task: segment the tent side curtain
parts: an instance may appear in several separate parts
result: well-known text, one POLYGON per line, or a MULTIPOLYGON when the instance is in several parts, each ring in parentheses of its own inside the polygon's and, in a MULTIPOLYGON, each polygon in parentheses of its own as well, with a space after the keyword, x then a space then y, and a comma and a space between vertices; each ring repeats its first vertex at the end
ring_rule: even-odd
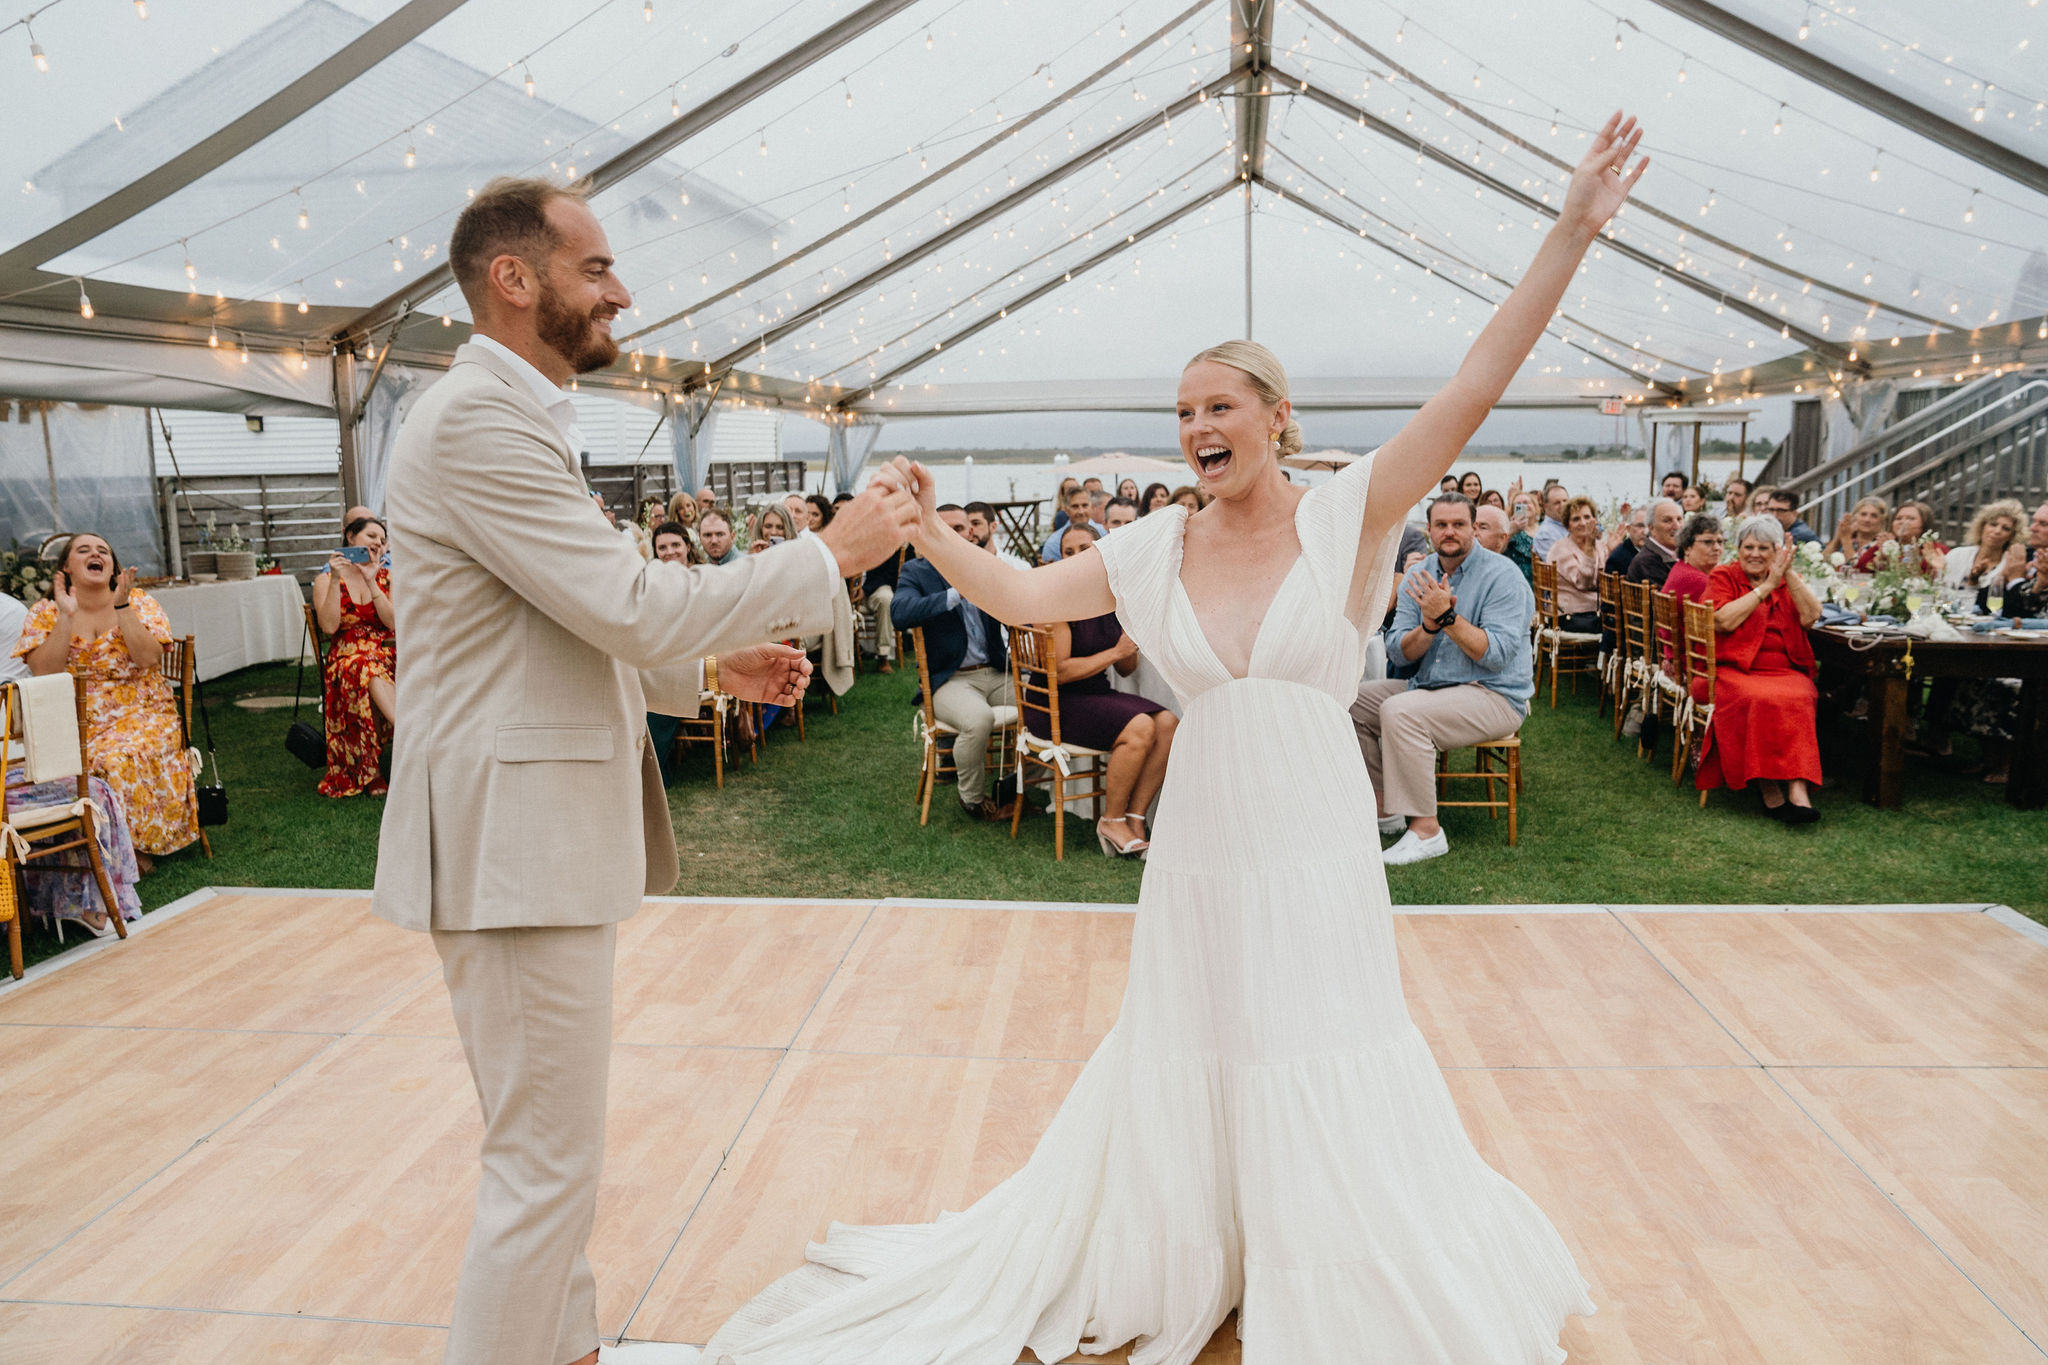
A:
POLYGON ((882 425, 878 419, 862 418, 850 424, 835 423, 827 430, 827 464, 835 493, 856 491, 860 473, 879 441, 882 425))
POLYGON ((0 323, 0 397, 67 403, 115 404, 293 416, 332 416, 332 375, 325 361, 291 353, 245 352, 229 344, 217 348, 128 336, 63 334, 0 323))
POLYGON ((0 400, 0 541, 33 549, 54 532, 94 531, 112 545, 122 564, 144 575, 163 572, 162 542, 147 409, 0 400))
POLYGON ((719 407, 705 395, 697 394, 678 401, 671 413, 671 435, 678 490, 693 491, 708 486, 712 450, 719 413, 719 407))

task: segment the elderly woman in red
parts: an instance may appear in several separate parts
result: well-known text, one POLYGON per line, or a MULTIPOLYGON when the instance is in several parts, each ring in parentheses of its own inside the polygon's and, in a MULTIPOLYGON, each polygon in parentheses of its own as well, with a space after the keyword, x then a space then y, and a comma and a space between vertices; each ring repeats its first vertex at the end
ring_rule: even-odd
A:
POLYGON ((327 767, 317 789, 325 796, 383 795, 387 789, 379 770, 379 758, 389 742, 395 705, 395 620, 389 569, 383 565, 387 537, 382 522, 366 517, 350 522, 344 534, 345 544, 365 552, 367 561, 359 564, 339 553, 330 556, 327 569, 313 581, 313 605, 322 631, 330 640, 323 690, 327 767))
POLYGON ((1821 782, 1816 723, 1815 660, 1805 631, 1821 614, 1821 605, 1802 577, 1790 571, 1793 549, 1774 516, 1745 519, 1737 531, 1737 560, 1712 569, 1704 599, 1714 607, 1717 633, 1715 710, 1702 749, 1697 781, 1702 791, 1722 784, 1736 790, 1756 781, 1767 814, 1788 824, 1808 824, 1820 818, 1811 803, 1811 790, 1821 782))

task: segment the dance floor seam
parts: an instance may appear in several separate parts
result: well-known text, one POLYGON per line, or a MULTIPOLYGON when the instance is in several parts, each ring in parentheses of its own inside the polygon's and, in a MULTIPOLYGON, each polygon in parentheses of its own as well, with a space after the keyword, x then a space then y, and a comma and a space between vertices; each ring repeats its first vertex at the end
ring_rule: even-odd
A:
MULTIPOLYGON (((1564 1332, 1572 1360, 2041 1362, 2048 1337, 2048 1176, 2027 1161, 2048 1139, 2048 944, 1985 904, 1912 908, 1559 907, 1406 907, 1396 920, 1407 998, 1480 1153, 1557 1221, 1603 1309, 1564 1332)), ((437 1360, 475 1183, 476 1106, 430 940, 375 922, 360 894, 221 889, 193 896, 153 931, 0 994, 0 1085, 25 1134, 0 1159, 0 1360, 338 1358, 378 1364, 437 1360)), ((1131 908, 892 900, 786 901, 659 898, 621 927, 606 1176, 592 1248, 606 1339, 697 1342, 823 1234, 825 1222, 918 1222, 969 1203, 1019 1166, 1116 1012, 1130 953, 1131 908)), ((1198 1365, 1238 1362, 1233 1318, 1219 1329, 1198 1365)))

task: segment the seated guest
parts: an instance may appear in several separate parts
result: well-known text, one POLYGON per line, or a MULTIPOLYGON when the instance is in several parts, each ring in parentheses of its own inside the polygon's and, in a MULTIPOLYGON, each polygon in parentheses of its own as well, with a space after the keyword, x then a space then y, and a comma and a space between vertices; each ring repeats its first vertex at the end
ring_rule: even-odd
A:
POLYGON ((1119 497, 1110 501, 1104 512, 1104 523, 1105 531, 1113 531, 1122 526, 1132 524, 1137 518, 1138 512, 1135 500, 1119 497))
POLYGON ((1582 495, 1569 499, 1566 509, 1567 536, 1552 546, 1546 561, 1556 568, 1559 626, 1564 631, 1590 634, 1599 632, 1598 597, 1598 566, 1611 550, 1611 543, 1603 544, 1599 538, 1598 513, 1592 500, 1582 495))
POLYGON ((197 839, 194 777, 187 762, 179 712, 170 687, 160 670, 164 649, 174 643, 169 621, 153 598, 133 589, 134 570, 121 568, 109 543, 94 533, 78 533, 59 543, 52 594, 32 607, 15 651, 38 677, 70 670, 85 688, 88 755, 92 772, 104 778, 125 807, 142 872, 151 871, 153 856, 176 851, 197 839))
POLYGON ((696 500, 688 494, 679 492, 668 501, 664 521, 684 527, 686 533, 694 542, 696 538, 696 527, 700 514, 700 509, 696 500))
MULTIPOLYGON (((1061 717, 1061 741, 1107 752, 1103 818, 1097 822, 1098 840, 1105 854, 1132 857, 1148 848, 1144 818, 1163 781, 1177 717, 1151 700, 1113 690, 1107 671, 1112 667, 1127 675, 1136 669, 1137 647, 1111 612, 1085 620, 1053 625, 1061 717)), ((1061 538, 1065 558, 1091 551, 1097 538, 1086 526, 1070 526, 1061 538)), ((1022 714, 1027 727, 1039 737, 1051 736, 1050 718, 1042 709, 1027 705, 1022 714)))
POLYGON ((706 562, 712 565, 726 565, 735 562, 741 555, 735 540, 731 520, 728 514, 714 508, 709 511, 700 511, 698 530, 706 562))
POLYGON ((821 531, 830 524, 836 510, 834 504, 820 493, 813 493, 804 497, 806 528, 813 532, 821 531))
POLYGON ((1648 509, 1639 507, 1632 510, 1624 508, 1621 526, 1623 534, 1603 563, 1603 571, 1625 575, 1648 538, 1648 509))
POLYGON ((1738 791, 1754 780, 1767 813, 1789 824, 1808 824, 1819 818, 1811 803, 1811 789, 1822 784, 1816 729, 1815 659, 1805 631, 1820 617, 1821 605, 1800 574, 1789 572, 1794 550, 1778 517, 1759 515, 1746 519, 1738 530, 1735 562, 1718 565, 1709 573, 1706 600, 1716 608, 1716 706, 1703 743, 1696 781, 1700 791, 1723 785, 1738 791))
MULTIPOLYGON (((1984 781, 1995 785, 2007 782, 2018 728, 2021 684, 2017 678, 1960 679, 1949 715, 1951 724, 1980 738, 1985 760, 1984 781)), ((2000 615, 2016 619, 2048 616, 2048 549, 2048 503, 2041 504, 2029 517, 2026 545, 2011 544, 1996 565, 1985 573, 1978 599, 1979 610, 1988 610, 1988 599, 1995 594, 2000 599, 2000 615)))
POLYGON ((18 641, 30 609, 18 599, 8 594, 0 593, 0 642, 7 644, 8 650, 0 659, 0 682, 15 681, 35 676, 26 663, 12 652, 12 643, 18 641))
POLYGON ((1732 477, 1724 484, 1724 497, 1721 515, 1729 524, 1734 524, 1746 514, 1750 493, 1750 483, 1741 477, 1732 477))
POLYGON ((1447 473, 1440 481, 1439 496, 1458 493, 1459 489, 1457 476, 1447 473))
POLYGON ((716 496, 711 486, 704 486, 699 489, 696 495, 699 517, 714 510, 717 506, 716 496))
POLYGON ((1485 489, 1475 503, 1479 507, 1491 506, 1501 510, 1505 522, 1506 506, 1502 493, 1497 489, 1485 489))
POLYGON ((1809 542, 1817 542, 1821 539, 1798 513, 1797 497, 1789 492, 1772 487, 1757 491, 1758 512, 1771 514, 1779 523, 1794 547, 1809 542))
POLYGON ((1169 497, 1170 503, 1183 506, 1191 513, 1199 511, 1203 504, 1200 492, 1194 485, 1184 485, 1174 490, 1169 497))
MULTIPOLYGON (((1013 806, 988 791, 986 766, 987 743, 994 728, 993 706, 1016 706, 1015 693, 1009 678, 1006 642, 1002 624, 959 596, 927 558, 907 561, 900 572, 893 607, 893 619, 898 628, 923 628, 935 717, 959 732, 952 746, 962 810, 974 819, 1009 820, 1013 806)), ((953 503, 937 508, 940 518, 962 539, 970 539, 964 509, 953 503)), ((1087 493, 1077 485, 1074 494, 1076 507, 1087 493)))
POLYGON ((1510 562, 1475 543, 1471 506, 1461 495, 1450 494, 1431 502, 1428 527, 1435 551, 1409 573, 1385 639, 1390 679, 1361 683, 1351 714, 1379 806, 1381 833, 1407 830, 1385 853, 1386 863, 1408 863, 1443 855, 1449 845, 1437 819, 1435 754, 1516 733, 1533 692, 1531 633, 1534 597, 1510 562))
POLYGON ((1944 565, 1943 581, 1950 588, 1974 593, 1982 587, 1987 577, 2000 563, 2014 543, 2027 513, 2017 499, 2002 499, 1987 504, 1974 515, 1963 544, 1948 552, 1944 565))
POLYGON ((1512 537, 1509 530, 1506 514, 1498 507, 1491 504, 1482 504, 1475 509, 1474 516, 1475 538, 1478 544, 1493 553, 1505 555, 1512 537))
POLYGON ((1937 540, 1922 540, 1933 528, 1933 508, 1923 501, 1904 501, 1894 510, 1889 527, 1876 543, 1864 548, 1855 561, 1856 572, 1871 572, 1877 567, 1882 546, 1897 543, 1900 565, 1910 567, 1917 563, 1919 575, 1938 580, 1943 576, 1948 547, 1937 540))
MULTIPOLYGON (((691 542, 683 525, 675 522, 665 522, 655 527, 651 539, 653 556, 657 561, 688 566, 702 562, 696 546, 691 542)), ((650 737, 664 783, 674 779, 674 748, 681 718, 648 711, 646 718, 650 737)), ((680 493, 670 504, 671 508, 681 505, 695 511, 695 501, 680 493)))
POLYGON ((1540 503, 1544 516, 1532 534, 1532 552, 1535 559, 1547 561, 1549 551, 1554 544, 1568 536, 1568 529, 1564 521, 1565 511, 1571 497, 1563 484, 1552 484, 1543 491, 1540 503))
POLYGON ((1156 482, 1145 487, 1139 502, 1139 516, 1145 516, 1168 505, 1170 501, 1170 491, 1165 484, 1156 482))
POLYGON ((966 503, 963 509, 968 519, 970 540, 1005 563, 1020 570, 1030 567, 1014 554, 1001 547, 995 538, 998 525, 996 513, 991 504, 981 501, 966 503))
POLYGON ((773 545, 796 539, 797 532, 805 526, 796 520, 796 514, 784 503, 771 503, 760 510, 755 518, 749 539, 748 554, 762 553, 773 545))
POLYGON ((1468 470, 1459 477, 1457 486, 1460 493, 1473 503, 1476 508, 1484 491, 1482 478, 1477 472, 1468 470))
POLYGON ((1054 516, 1052 525, 1055 535, 1069 523, 1067 508, 1070 496, 1074 490, 1081 487, 1080 481, 1069 476, 1061 479, 1055 498, 1054 516))
POLYGON ((683 525, 673 522, 664 522, 655 527, 651 539, 653 557, 660 562, 677 563, 689 566, 703 562, 700 553, 683 525))
POLYGON ((1685 519, 1679 530, 1676 543, 1678 562, 1670 568, 1662 590, 1682 600, 1704 600, 1708 586, 1708 577, 1720 562, 1724 539, 1719 519, 1708 513, 1695 513, 1685 519))
POLYGON ((320 630, 330 639, 322 684, 327 766, 317 788, 324 796, 385 795, 387 786, 379 771, 379 761, 390 742, 395 711, 395 611, 391 596, 390 571, 380 565, 386 542, 385 527, 373 518, 350 524, 344 543, 369 552, 368 564, 357 564, 336 553, 312 584, 312 599, 320 630))
POLYGON ((1683 492, 1690 484, 1688 476, 1681 472, 1672 471, 1661 477, 1660 496, 1676 502, 1680 501, 1683 492))
MULTIPOLYGON (((1518 492, 1513 495, 1509 518, 1510 534, 1505 554, 1523 575, 1525 581, 1533 585, 1533 565, 1535 561, 1533 534, 1541 523, 1540 500, 1538 493, 1518 492)), ((1402 569, 1404 573, 1407 567, 1404 562, 1402 569)))
POLYGON ((1119 483, 1115 496, 1129 500, 1135 509, 1140 495, 1138 485, 1135 479, 1125 478, 1119 483))
POLYGON ((1890 519, 1890 508, 1884 499, 1873 495, 1859 499, 1837 522, 1832 535, 1823 546, 1827 554, 1841 553, 1852 564, 1859 560, 1864 551, 1879 542, 1890 519))
POLYGON ((904 556, 900 553, 888 556, 863 576, 856 607, 873 618, 879 673, 894 673, 893 662, 896 655, 895 625, 892 610, 901 562, 904 556))
POLYGON ((1688 485, 1681 493, 1678 500, 1684 514, 1691 515, 1704 511, 1706 502, 1697 485, 1688 485))
POLYGON ((1092 516, 1092 494, 1083 486, 1077 484, 1068 489, 1065 496, 1066 519, 1056 522, 1056 529, 1040 549, 1040 564, 1056 562, 1060 556, 1059 538, 1066 526, 1077 523, 1090 525, 1099 537, 1107 530, 1092 516))
POLYGON ((1110 495, 1098 485, 1089 490, 1089 522, 1097 531, 1100 536, 1106 529, 1106 514, 1110 495))
POLYGON ((1677 560, 1676 536, 1682 519, 1682 510, 1677 502, 1659 497, 1648 509, 1648 536, 1643 547, 1635 555, 1625 576, 1629 581, 1648 582, 1661 589, 1670 570, 1677 560))

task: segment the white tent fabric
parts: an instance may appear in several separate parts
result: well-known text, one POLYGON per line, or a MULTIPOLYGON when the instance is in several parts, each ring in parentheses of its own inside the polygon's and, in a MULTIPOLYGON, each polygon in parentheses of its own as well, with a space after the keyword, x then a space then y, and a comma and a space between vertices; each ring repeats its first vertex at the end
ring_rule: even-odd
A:
POLYGON ((232 7, 49 6, 34 21, 49 71, 27 67, 22 24, 2 27, 0 181, 12 187, 0 237, 0 392, 284 410, 328 386, 322 360, 336 347, 444 365, 467 315, 444 270, 447 234, 466 197, 494 173, 528 173, 588 186, 635 298, 626 356, 587 384, 769 404, 819 414, 984 411, 991 386, 1013 386, 1038 410, 1084 406, 1107 383, 1122 410, 1164 410, 1178 366, 1200 345, 1248 332, 1275 345, 1296 375, 1328 376, 1330 406, 1414 404, 1447 376, 1533 250, 1588 133, 1617 104, 1644 115, 1655 166, 1509 394, 1512 403, 1717 402, 1754 393, 1836 394, 1871 376, 1922 382, 2048 359, 2043 224, 2048 222, 2048 86, 2039 73, 2048 9, 1974 8, 1967 25, 1907 0, 1545 0, 1506 9, 1491 0, 1128 0, 1116 9, 1074 0, 995 6, 912 0, 790 0, 776 9, 602 0, 567 11, 544 0, 251 0, 232 7), (148 324, 140 347, 185 358, 114 363, 93 345, 148 324))
POLYGON ((0 404, 0 538, 32 548, 55 531, 94 531, 119 550, 124 564, 146 574, 162 571, 162 540, 153 474, 148 411, 139 408, 19 401, 0 404))
POLYGON ((332 383, 324 357, 316 366, 300 354, 252 353, 138 337, 58 334, 0 323, 0 396, 80 402, 154 406, 271 415, 317 415, 332 412, 332 383))
POLYGON ((835 422, 827 430, 827 464, 833 489, 837 491, 852 491, 857 487, 860 473, 880 438, 882 425, 878 418, 864 417, 851 422, 835 422))

